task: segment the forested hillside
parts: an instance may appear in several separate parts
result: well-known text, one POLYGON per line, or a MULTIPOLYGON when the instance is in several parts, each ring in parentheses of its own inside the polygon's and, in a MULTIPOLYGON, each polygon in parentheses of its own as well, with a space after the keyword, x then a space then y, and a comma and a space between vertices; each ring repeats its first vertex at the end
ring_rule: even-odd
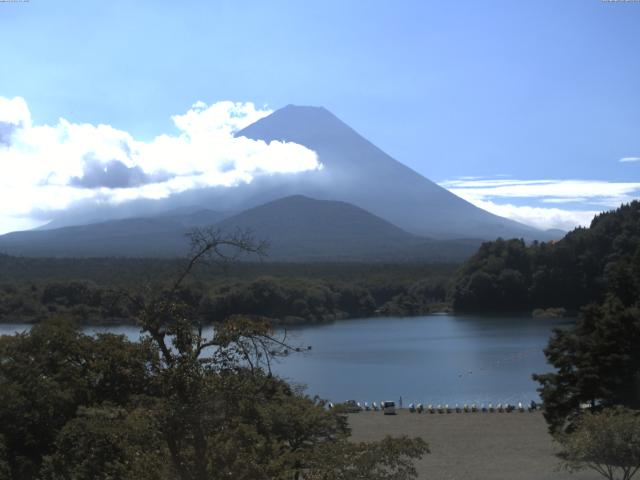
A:
POLYGON ((524 311, 539 308, 562 307, 574 311, 587 304, 601 301, 609 290, 624 301, 636 290, 640 279, 640 202, 634 201, 615 210, 595 216, 589 228, 575 229, 558 242, 540 243, 536 242, 528 246, 521 240, 505 240, 501 239, 483 244, 479 250, 458 272, 451 291, 451 302, 456 311, 524 311))
MULTIPOLYGON (((431 262, 462 261, 468 258, 482 242, 476 238, 438 240, 410 233, 379 217, 346 202, 319 200, 298 195, 275 200, 235 214, 206 210, 201 210, 183 215, 176 214, 123 219, 57 228, 37 229, 0 235, 0 251, 16 256, 85 258, 89 257, 158 258, 176 258, 187 254, 193 229, 212 228, 227 232, 250 231, 254 237, 269 244, 263 260, 286 262, 394 262, 427 261, 431 262)), ((241 260, 252 260, 246 257, 241 260)))
MULTIPOLYGON (((457 265, 440 263, 436 264, 284 263, 236 263, 230 268, 204 265, 194 271, 193 276, 184 286, 183 299, 196 307, 202 321, 212 323, 235 314, 261 315, 283 323, 313 323, 378 314, 399 315, 419 314, 443 308, 450 279, 457 265)), ((0 256, 0 322, 38 322, 52 315, 70 316, 81 324, 131 323, 137 311, 137 305, 152 293, 167 289, 184 264, 185 260, 155 259, 49 259, 0 256)))

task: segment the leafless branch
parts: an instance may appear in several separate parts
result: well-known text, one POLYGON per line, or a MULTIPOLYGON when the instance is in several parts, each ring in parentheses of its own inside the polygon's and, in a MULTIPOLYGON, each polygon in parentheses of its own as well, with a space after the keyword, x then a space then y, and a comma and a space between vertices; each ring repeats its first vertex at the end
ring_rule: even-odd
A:
POLYGON ((238 229, 229 235, 221 230, 213 227, 193 229, 188 235, 191 245, 189 260, 183 271, 178 276, 170 292, 175 293, 185 279, 192 271, 197 264, 205 262, 211 259, 218 264, 225 264, 237 260, 241 254, 254 254, 261 258, 265 257, 269 242, 256 240, 250 230, 244 230, 238 229))

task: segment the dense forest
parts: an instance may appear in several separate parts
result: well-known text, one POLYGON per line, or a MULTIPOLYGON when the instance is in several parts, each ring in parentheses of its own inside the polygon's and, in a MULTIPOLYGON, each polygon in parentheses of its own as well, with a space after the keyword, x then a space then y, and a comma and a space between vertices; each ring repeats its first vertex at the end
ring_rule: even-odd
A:
MULTIPOLYGON (((260 315, 282 323, 314 323, 376 315, 407 315, 425 313, 446 308, 446 297, 449 281, 457 266, 453 264, 439 264, 282 263, 258 263, 240 262, 233 265, 200 265, 183 287, 183 299, 198 307, 199 318, 206 323, 235 314, 260 315)), ((0 280, 0 322, 38 322, 51 315, 62 314, 85 324, 132 323, 142 300, 152 292, 160 292, 168 287, 185 263, 183 259, 69 259, 42 259, 5 256, 0 256, 0 271, 4 272, 0 280)))
POLYGON ((625 300, 634 292, 640 277, 640 202, 634 201, 613 211, 600 214, 594 218, 589 228, 579 228, 569 233, 560 241, 527 245, 521 240, 505 240, 501 239, 483 244, 479 250, 458 272, 452 287, 450 297, 453 308, 457 311, 485 312, 494 311, 529 311, 539 308, 564 308, 573 313, 589 303, 601 302, 608 291, 615 290, 617 296, 625 300))

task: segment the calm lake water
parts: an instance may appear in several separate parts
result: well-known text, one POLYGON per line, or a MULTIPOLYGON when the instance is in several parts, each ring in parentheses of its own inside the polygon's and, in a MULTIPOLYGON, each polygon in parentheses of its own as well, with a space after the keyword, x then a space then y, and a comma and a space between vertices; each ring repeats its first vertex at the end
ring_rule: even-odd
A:
MULTIPOLYGON (((411 402, 460 404, 467 403, 527 402, 539 399, 531 374, 550 371, 542 351, 546 345, 552 328, 571 324, 554 319, 539 319, 516 317, 490 317, 443 315, 431 315, 421 317, 399 318, 372 318, 340 321, 332 324, 291 328, 287 330, 287 339, 295 345, 311 345, 312 351, 293 355, 279 360, 274 369, 282 377, 307 386, 307 393, 336 401, 351 399, 362 401, 398 400, 401 395, 405 406, 411 402)), ((133 340, 139 338, 139 329, 128 326, 108 327, 111 332, 123 334, 133 340)), ((27 329, 28 325, 0 325, 0 334, 8 334, 27 329)), ((84 332, 93 333, 107 329, 87 327, 84 332)))

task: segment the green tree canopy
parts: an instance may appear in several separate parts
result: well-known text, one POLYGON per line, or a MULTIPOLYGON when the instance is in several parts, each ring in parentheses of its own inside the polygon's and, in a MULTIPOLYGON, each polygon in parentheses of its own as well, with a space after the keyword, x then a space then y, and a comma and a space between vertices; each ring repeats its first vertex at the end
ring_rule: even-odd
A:
POLYGON ((574 327, 555 331, 545 352, 550 363, 556 368, 555 372, 533 376, 541 385, 539 390, 544 403, 544 415, 553 431, 561 430, 579 416, 581 405, 587 405, 594 410, 619 404, 640 409, 640 323, 640 308, 625 306, 617 297, 612 297, 601 306, 591 306, 584 311, 582 316, 574 327))
POLYGON ((588 468, 599 473, 608 480, 631 480, 640 469, 640 412, 621 408, 611 408, 595 414, 587 412, 580 419, 572 433, 558 436, 564 450, 559 454, 564 462, 565 467, 572 471, 588 468))
POLYGON ((505 240, 501 239, 483 244, 476 254, 461 267, 457 274, 450 292, 451 303, 456 311, 525 311, 537 308, 563 307, 575 312, 591 302, 601 303, 609 292, 613 292, 627 304, 637 292, 640 275, 640 202, 634 201, 613 211, 600 214, 594 218, 589 228, 577 228, 557 242, 525 244, 522 240, 505 240))

